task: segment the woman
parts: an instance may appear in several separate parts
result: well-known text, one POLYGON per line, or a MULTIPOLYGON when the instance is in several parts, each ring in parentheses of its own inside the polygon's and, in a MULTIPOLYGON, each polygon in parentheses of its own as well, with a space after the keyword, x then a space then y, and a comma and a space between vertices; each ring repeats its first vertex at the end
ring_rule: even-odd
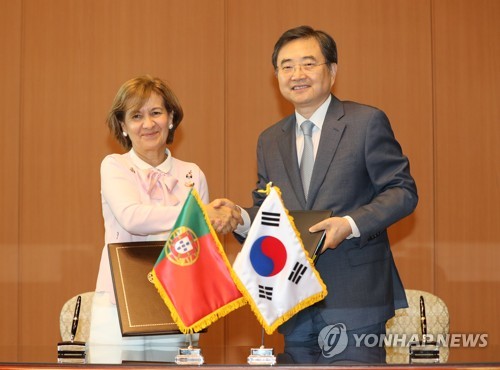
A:
MULTIPOLYGON (((160 240, 166 240, 178 216, 189 191, 194 187, 205 204, 209 200, 208 188, 204 174, 196 164, 182 161, 172 157, 167 145, 172 143, 175 131, 183 117, 183 111, 173 91, 160 79, 149 76, 143 76, 128 81, 121 86, 115 98, 107 119, 107 123, 113 135, 128 152, 124 154, 112 154, 104 158, 101 165, 101 187, 102 205, 105 228, 105 245, 102 254, 93 304, 89 348, 91 362, 122 362, 125 350, 128 356, 135 353, 140 357, 142 352, 155 346, 165 350, 171 348, 174 355, 179 346, 184 346, 186 338, 182 335, 139 337, 122 337, 119 324, 107 249, 108 243, 160 240)), ((238 209, 227 200, 217 200, 205 207, 216 231, 223 233, 233 230, 241 220, 238 209)), ((198 334, 193 339, 197 342, 198 334)))

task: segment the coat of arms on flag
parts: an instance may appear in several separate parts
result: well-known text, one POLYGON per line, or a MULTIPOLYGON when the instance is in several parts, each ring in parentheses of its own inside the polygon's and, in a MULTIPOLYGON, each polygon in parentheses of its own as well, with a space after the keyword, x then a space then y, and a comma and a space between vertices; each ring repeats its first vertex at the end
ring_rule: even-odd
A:
POLYGON ((244 288, 242 291, 258 320, 268 334, 272 334, 277 327, 286 321, 299 311, 323 299, 327 293, 326 287, 305 250, 299 235, 282 201, 280 191, 277 187, 268 187, 268 194, 261 206, 252 224, 244 244, 233 265, 234 270, 244 288))
POLYGON ((200 331, 238 307, 247 304, 233 280, 234 273, 215 232, 211 225, 205 212, 201 201, 194 187, 187 198, 169 237, 152 271, 153 281, 165 303, 171 311, 172 317, 181 331, 185 333, 190 333, 200 331))

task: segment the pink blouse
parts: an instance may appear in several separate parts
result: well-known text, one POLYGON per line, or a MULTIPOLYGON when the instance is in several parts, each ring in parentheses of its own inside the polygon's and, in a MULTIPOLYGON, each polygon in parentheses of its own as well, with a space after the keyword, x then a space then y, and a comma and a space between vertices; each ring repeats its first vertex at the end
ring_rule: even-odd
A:
POLYGON ((207 204, 209 200, 208 187, 205 176, 197 164, 181 161, 172 157, 168 148, 166 152, 168 156, 164 162, 155 168, 140 159, 133 149, 124 155, 114 154, 106 156, 101 163, 101 186, 102 206, 105 229, 105 245, 102 252, 96 290, 108 292, 114 297, 110 267, 107 248, 108 243, 140 241, 166 240, 182 208, 184 202, 192 186, 198 191, 202 201, 207 204))

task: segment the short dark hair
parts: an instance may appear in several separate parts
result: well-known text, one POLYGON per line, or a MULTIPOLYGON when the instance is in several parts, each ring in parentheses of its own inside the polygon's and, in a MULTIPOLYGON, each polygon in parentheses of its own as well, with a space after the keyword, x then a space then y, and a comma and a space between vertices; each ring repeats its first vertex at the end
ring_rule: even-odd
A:
POLYGON ((330 35, 323 31, 319 30, 315 30, 309 26, 305 25, 290 29, 283 33, 277 42, 276 42, 272 56, 272 63, 275 70, 278 68, 277 63, 278 54, 282 47, 293 40, 304 38, 315 38, 319 44, 323 55, 328 63, 337 63, 338 59, 337 54, 337 49, 335 41, 330 35))
POLYGON ((143 106, 150 97, 152 93, 156 93, 162 98, 165 108, 169 115, 174 115, 172 120, 173 128, 169 130, 166 142, 168 144, 172 143, 175 131, 183 118, 183 110, 176 96, 173 91, 165 82, 158 78, 147 75, 146 75, 129 80, 121 86, 116 95, 106 121, 110 130, 114 136, 123 147, 128 150, 132 148, 132 144, 129 137, 123 136, 123 132, 121 124, 125 119, 126 112, 131 109, 137 109, 143 106))

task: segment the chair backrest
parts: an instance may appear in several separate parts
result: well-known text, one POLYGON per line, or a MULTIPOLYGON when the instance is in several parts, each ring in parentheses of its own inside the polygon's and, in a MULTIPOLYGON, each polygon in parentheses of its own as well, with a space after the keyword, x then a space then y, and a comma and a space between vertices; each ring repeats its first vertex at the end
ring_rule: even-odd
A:
MULTIPOLYGON (((446 336, 449 332, 449 313, 446 304, 438 297, 430 293, 424 291, 407 289, 406 294, 409 306, 408 308, 397 310, 394 317, 389 320, 386 325, 386 337, 390 338, 395 335, 403 335, 410 338, 416 334, 420 337, 421 333, 420 306, 420 296, 424 297, 427 328, 427 333, 433 335, 434 341, 439 335, 446 336)), ((386 361, 388 364, 395 363, 409 363, 409 350, 408 343, 394 342, 387 340, 393 345, 386 345, 386 361)), ((446 363, 449 355, 449 348, 446 346, 440 346, 440 363, 446 363)))
MULTIPOLYGON (((79 294, 82 298, 81 302, 79 318, 77 332, 74 340, 77 341, 87 342, 89 336, 91 316, 91 309, 94 292, 87 292, 79 294)), ((62 341, 69 341, 71 338, 71 330, 76 302, 78 295, 76 295, 63 304, 60 315, 60 332, 62 341)))

